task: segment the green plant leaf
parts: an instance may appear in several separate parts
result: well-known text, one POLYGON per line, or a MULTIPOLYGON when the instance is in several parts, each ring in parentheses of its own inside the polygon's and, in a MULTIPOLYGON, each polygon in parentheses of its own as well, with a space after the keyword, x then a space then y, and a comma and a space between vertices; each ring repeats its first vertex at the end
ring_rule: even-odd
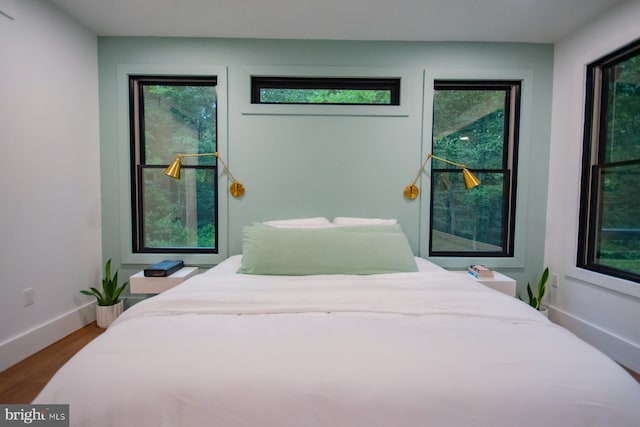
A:
POLYGON ((110 291, 112 295, 115 294, 117 288, 118 282, 118 272, 116 271, 110 284, 110 291))
POLYGON ((99 306, 107 306, 117 304, 120 295, 128 284, 128 281, 118 288, 118 271, 116 271, 112 278, 111 273, 111 258, 105 263, 105 274, 102 280, 102 292, 94 287, 91 287, 90 290, 80 290, 81 293, 88 296, 95 296, 99 306))
POLYGON ((549 276, 549 269, 547 268, 546 267, 539 282, 538 283, 538 290, 537 294, 538 304, 539 305, 545 293, 546 288, 546 284, 548 280, 549 276))
MULTIPOLYGON (((527 285, 527 292, 529 301, 529 305, 537 310, 541 309, 540 308, 541 302, 544 296, 546 289, 546 284, 548 280, 550 274, 548 268, 545 269, 540 279, 537 284, 535 296, 530 284, 529 282, 527 285)), ((518 298, 522 300, 519 295, 518 294, 518 298)))
POLYGON ((105 278, 102 280, 110 280, 111 274, 111 259, 109 259, 106 264, 105 267, 105 278))
POLYGON ((100 294, 93 291, 83 290, 80 291, 80 292, 85 295, 94 297, 101 298, 101 296, 100 294))
POLYGON ((105 297, 105 295, 99 291, 99 290, 94 287, 92 287, 90 288, 95 297, 96 297, 98 305, 104 305, 105 297))
POLYGON ((120 294, 122 293, 128 284, 130 282, 126 281, 128 282, 123 283, 121 287, 118 288, 114 294, 114 304, 118 302, 120 294))
POLYGON ((529 300, 529 304, 532 306, 534 306, 533 299, 534 299, 532 290, 530 285, 528 282, 527 287, 527 292, 529 300))

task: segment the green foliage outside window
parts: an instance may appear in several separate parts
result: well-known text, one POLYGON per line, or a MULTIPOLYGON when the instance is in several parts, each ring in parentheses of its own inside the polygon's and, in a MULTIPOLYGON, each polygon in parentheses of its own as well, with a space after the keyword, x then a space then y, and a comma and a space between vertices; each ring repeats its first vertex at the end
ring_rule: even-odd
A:
POLYGON ((180 180, 171 179, 163 174, 164 169, 173 161, 178 153, 210 153, 216 151, 216 124, 217 106, 215 82, 201 82, 154 79, 149 81, 140 80, 141 92, 139 102, 141 109, 140 128, 145 130, 143 138, 139 138, 140 162, 138 166, 137 197, 142 208, 139 217, 138 229, 141 251, 163 249, 216 251, 216 157, 206 157, 184 158, 182 165, 182 176, 180 180))
POLYGON ((251 81, 251 102, 255 104, 320 104, 365 105, 400 105, 400 78, 318 77, 252 76, 251 81))
POLYGON ((388 90, 364 90, 342 89, 292 89, 264 88, 260 90, 260 102, 265 103, 306 104, 354 104, 358 105, 377 104, 387 105, 391 104, 391 92, 388 90))
POLYGON ((599 200, 599 231, 597 235, 596 263, 622 270, 640 274, 640 198, 638 188, 640 180, 640 53, 610 68, 607 91, 606 140, 604 149, 605 157, 604 164, 598 168, 601 194, 599 200), (630 164, 621 162, 635 162, 630 164))
POLYGON ((505 184, 509 171, 502 169, 509 144, 507 133, 508 122, 505 118, 505 109, 509 100, 508 91, 503 88, 484 87, 475 89, 463 88, 437 88, 434 95, 433 154, 458 163, 463 163, 478 176, 483 184, 470 190, 465 190, 459 168, 432 158, 433 181, 432 194, 432 217, 431 252, 468 252, 507 253, 504 244, 508 225, 505 216, 505 199, 509 197, 505 184))

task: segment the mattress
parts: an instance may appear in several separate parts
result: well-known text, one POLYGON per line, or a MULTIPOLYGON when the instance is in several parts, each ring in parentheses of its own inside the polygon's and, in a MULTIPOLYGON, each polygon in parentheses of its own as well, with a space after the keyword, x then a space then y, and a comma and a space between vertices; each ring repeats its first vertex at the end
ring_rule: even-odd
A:
POLYGON ((237 274, 241 258, 236 256, 168 291, 132 306, 103 334, 94 340, 63 366, 33 402, 41 404, 69 403, 71 426, 391 426, 522 426, 636 426, 640 417, 640 386, 616 363, 560 326, 553 324, 528 305, 459 274, 450 273, 424 259, 417 258, 418 271, 386 274, 285 276, 237 274))

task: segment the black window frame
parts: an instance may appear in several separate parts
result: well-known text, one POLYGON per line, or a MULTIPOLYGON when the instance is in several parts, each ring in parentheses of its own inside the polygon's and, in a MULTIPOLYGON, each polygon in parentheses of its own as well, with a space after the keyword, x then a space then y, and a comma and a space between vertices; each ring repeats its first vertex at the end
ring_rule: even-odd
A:
MULTIPOLYGON (((210 86, 217 87, 218 80, 217 76, 147 75, 129 75, 129 112, 130 134, 130 174, 131 178, 132 246, 132 253, 151 254, 175 253, 196 254, 219 254, 219 230, 218 169, 218 158, 213 155, 214 165, 194 165, 182 164, 180 169, 205 169, 213 171, 213 183, 215 190, 215 205, 213 222, 215 229, 213 248, 199 247, 167 247, 159 248, 146 246, 144 240, 144 217, 142 176, 144 169, 166 169, 170 164, 152 165, 146 165, 145 150, 144 104, 139 101, 143 99, 143 85, 165 84, 169 83, 177 85, 192 86, 210 86)), ((218 128, 216 116, 216 134, 218 128)))
POLYGON ((269 76, 251 76, 251 104, 274 105, 349 105, 356 106, 360 105, 381 106, 400 106, 400 78, 370 78, 350 77, 346 78, 340 77, 291 77, 269 76), (346 90, 388 90, 390 93, 390 103, 320 103, 298 102, 264 102, 261 98, 261 90, 266 88, 273 89, 323 89, 346 90))
MULTIPOLYGON (((434 198, 434 192, 431 190, 429 210, 430 219, 429 242, 428 246, 429 256, 446 257, 490 257, 513 258, 515 251, 515 233, 516 215, 518 155, 522 88, 522 80, 482 80, 476 79, 454 80, 439 79, 434 81, 434 92, 440 89, 449 90, 506 90, 505 109, 504 143, 501 169, 482 169, 470 164, 466 165, 471 173, 502 173, 504 178, 504 194, 502 206, 503 229, 502 234, 502 251, 449 251, 433 250, 434 198)), ((460 168, 435 168, 432 160, 431 165, 430 183, 432 190, 437 184, 435 180, 436 173, 445 173, 460 174, 460 168)))
POLYGON ((606 162, 608 108, 609 88, 608 82, 617 64, 625 61, 632 57, 640 55, 640 38, 587 65, 586 74, 585 107, 585 115, 583 135, 583 144, 578 237, 576 266, 583 269, 618 278, 640 283, 640 275, 626 270, 619 269, 596 262, 598 242, 597 238, 599 229, 598 224, 601 193, 598 178, 603 170, 623 166, 640 165, 640 159, 606 162))

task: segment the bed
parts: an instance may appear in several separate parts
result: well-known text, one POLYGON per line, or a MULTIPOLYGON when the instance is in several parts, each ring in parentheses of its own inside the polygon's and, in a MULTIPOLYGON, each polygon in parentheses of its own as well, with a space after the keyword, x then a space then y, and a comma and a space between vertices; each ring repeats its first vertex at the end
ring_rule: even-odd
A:
POLYGON ((69 403, 71 426, 369 426, 521 426, 637 426, 640 421, 640 386, 615 362, 522 302, 488 288, 469 277, 454 274, 411 254, 405 235, 392 225, 348 226, 333 229, 283 228, 269 224, 254 224, 245 230, 243 256, 237 255, 168 291, 130 307, 102 334, 64 365, 33 402, 41 404, 69 403), (349 251, 358 251, 355 261, 349 251))

